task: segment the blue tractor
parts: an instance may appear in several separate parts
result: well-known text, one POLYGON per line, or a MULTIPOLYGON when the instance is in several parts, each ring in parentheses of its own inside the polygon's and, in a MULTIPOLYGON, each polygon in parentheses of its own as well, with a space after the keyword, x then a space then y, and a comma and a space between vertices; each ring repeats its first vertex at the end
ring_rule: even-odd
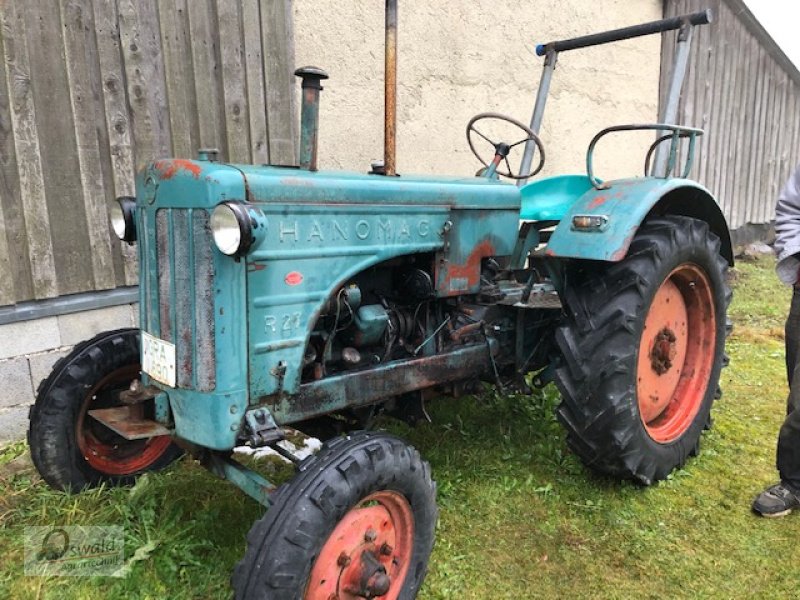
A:
POLYGON ((521 390, 555 381, 563 399, 557 410, 572 449, 591 469, 647 484, 662 479, 698 451, 701 432, 708 426, 723 363, 729 293, 725 273, 733 258, 727 223, 710 192, 687 178, 699 130, 673 124, 693 27, 710 21, 707 12, 542 45, 545 67, 530 126, 503 115, 483 112, 468 123, 467 141, 484 167, 473 177, 422 177, 396 173, 394 146, 397 6, 387 0, 386 157, 366 174, 317 170, 317 124, 324 71, 311 67, 298 70, 303 92, 299 165, 226 165, 213 150, 202 150, 197 159, 156 159, 138 174, 136 198, 119 198, 111 217, 122 241, 137 245, 140 271, 140 329, 111 330, 75 347, 41 385, 31 415, 29 438, 34 464, 51 487, 73 491, 101 484, 127 484, 142 472, 161 469, 185 451, 269 508, 248 534, 246 551, 232 578, 236 598, 302 598, 307 599, 414 598, 423 580, 434 541, 435 487, 428 464, 404 440, 368 428, 381 411, 411 421, 425 417, 425 402, 434 395, 468 393, 480 383, 521 390), (587 172, 529 181, 545 164, 545 147, 537 135, 557 57, 574 49, 667 30, 679 30, 675 67, 661 124, 615 126, 601 131, 587 150, 587 172), (595 142, 610 132, 643 129, 657 131, 641 177, 602 182, 594 173, 592 159, 595 142), (234 447, 271 447, 296 463, 296 476, 279 488, 232 458, 234 447), (301 461, 280 444, 295 428, 325 441, 318 454, 301 461), (511 167, 515 151, 522 155, 519 169, 511 167))

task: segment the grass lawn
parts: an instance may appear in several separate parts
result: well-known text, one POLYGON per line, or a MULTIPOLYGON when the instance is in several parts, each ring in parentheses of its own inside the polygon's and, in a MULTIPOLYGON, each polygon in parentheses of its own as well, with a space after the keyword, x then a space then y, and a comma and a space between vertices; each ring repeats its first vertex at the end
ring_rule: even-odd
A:
MULTIPOLYGON (((647 489, 594 476, 566 449, 563 432, 553 416, 558 393, 552 387, 538 395, 443 400, 429 406, 433 422, 411 429, 393 421, 386 427, 410 440, 430 462, 439 487, 440 519, 435 550, 420 598, 507 598, 796 597, 799 580, 797 566, 800 514, 774 520, 757 519, 748 511, 753 496, 776 479, 773 450, 784 411, 786 390, 783 357, 783 324, 791 292, 777 282, 772 258, 738 264, 734 273, 733 332, 727 344, 732 363, 723 373, 723 397, 714 404, 714 428, 703 436, 701 455, 666 481, 647 489)), ((185 458, 163 473, 145 476, 131 489, 97 489, 73 497, 49 490, 30 470, 0 480, 0 598, 229 598, 229 574, 244 550, 244 536, 261 511, 255 502, 185 458), (128 576, 121 578, 45 578, 24 576, 22 537, 25 525, 119 525, 124 526, 128 576)), ((290 468, 270 462, 260 465, 277 482, 290 476, 290 468)), ((21 442, 0 451, 0 466, 26 451, 21 442)))

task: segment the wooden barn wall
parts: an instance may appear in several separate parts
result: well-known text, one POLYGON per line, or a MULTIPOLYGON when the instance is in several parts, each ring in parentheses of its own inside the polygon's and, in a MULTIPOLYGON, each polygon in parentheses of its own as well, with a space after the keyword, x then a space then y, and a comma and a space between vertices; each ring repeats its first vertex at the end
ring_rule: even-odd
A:
MULTIPOLYGON (((774 219, 776 197, 800 159, 800 74, 767 36, 740 0, 666 0, 665 17, 698 11, 708 7, 715 13, 712 25, 695 28, 690 58, 680 102, 678 122, 705 129, 691 176, 706 186, 719 200, 731 229, 735 230, 752 225, 767 225, 774 219)), ((674 53, 676 34, 664 34, 661 82, 662 102, 666 91, 666 84, 674 53)))
POLYGON ((0 53, 4 67, 0 74, 0 305, 135 284, 137 280, 134 248, 122 247, 110 228, 106 206, 117 196, 134 194, 134 173, 153 157, 193 157, 199 147, 218 147, 224 160, 249 163, 294 162, 295 137, 292 101, 293 44, 290 0, 0 0, 0 53))

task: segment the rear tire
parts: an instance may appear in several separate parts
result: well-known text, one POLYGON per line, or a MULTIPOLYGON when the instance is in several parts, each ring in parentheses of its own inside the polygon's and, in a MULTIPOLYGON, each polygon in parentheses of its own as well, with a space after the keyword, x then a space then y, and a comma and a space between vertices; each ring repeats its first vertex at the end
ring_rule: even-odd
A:
POLYGON ((101 484, 122 485, 133 483, 140 473, 164 468, 183 453, 167 435, 143 440, 126 440, 92 419, 87 413, 90 408, 113 406, 113 396, 117 391, 127 389, 132 379, 140 377, 140 334, 138 329, 124 329, 102 333, 76 346, 71 353, 57 362, 51 373, 39 386, 35 403, 31 408, 28 441, 33 462, 43 479, 54 488, 74 492, 101 484))
POLYGON ((555 335, 565 363, 556 371, 556 382, 563 399, 556 413, 568 431, 568 443, 588 467, 603 473, 633 479, 646 485, 664 478, 698 452, 701 432, 710 425, 710 413, 724 361, 727 307, 732 296, 725 279, 727 264, 720 254, 720 241, 701 220, 678 216, 652 218, 640 228, 625 259, 618 263, 580 263, 568 274, 564 296, 566 319, 555 335))
POLYGON ((335 597, 344 600, 369 597, 352 590, 358 569, 363 568, 364 553, 375 567, 380 560, 389 578, 388 590, 374 596, 391 600, 415 598, 424 578, 433 544, 436 520, 435 485, 430 476, 430 468, 415 449, 396 437, 381 433, 360 432, 328 441, 319 452, 302 463, 298 474, 273 495, 273 503, 263 518, 254 524, 248 535, 245 555, 234 571, 232 581, 236 599, 256 600, 279 598, 287 600, 328 600, 335 597))

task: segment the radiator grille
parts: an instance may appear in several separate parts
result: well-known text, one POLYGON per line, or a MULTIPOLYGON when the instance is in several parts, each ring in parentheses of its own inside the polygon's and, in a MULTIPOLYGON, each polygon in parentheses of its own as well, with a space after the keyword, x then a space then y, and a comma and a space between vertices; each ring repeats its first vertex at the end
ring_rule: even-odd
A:
POLYGON ((148 323, 152 323, 152 317, 158 314, 158 336, 176 345, 176 385, 180 388, 208 391, 215 389, 216 381, 214 334, 213 263, 208 212, 200 209, 159 209, 156 214, 156 227, 155 246, 158 266, 156 280, 148 282, 150 301, 157 297, 157 306, 147 307, 148 323))

